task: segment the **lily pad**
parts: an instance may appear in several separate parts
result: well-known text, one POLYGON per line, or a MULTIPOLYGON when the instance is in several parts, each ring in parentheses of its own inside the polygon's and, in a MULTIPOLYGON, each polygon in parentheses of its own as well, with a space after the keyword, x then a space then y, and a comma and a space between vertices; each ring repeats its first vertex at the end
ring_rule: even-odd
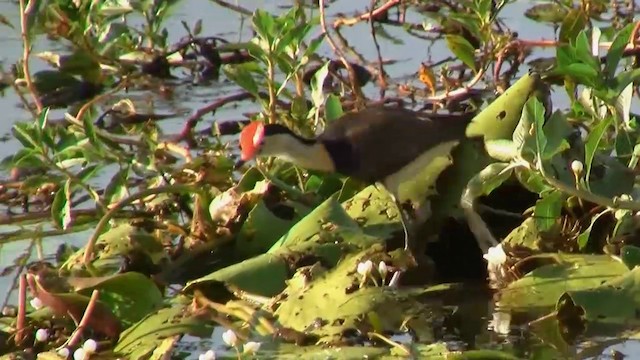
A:
POLYGON ((537 268, 511 284, 500 292, 499 306, 506 309, 515 309, 532 312, 543 311, 548 311, 554 308, 559 298, 567 291, 575 291, 593 288, 598 286, 604 282, 615 278, 629 271, 627 267, 621 262, 607 255, 543 254, 535 257, 539 260, 545 260, 552 263, 537 268))

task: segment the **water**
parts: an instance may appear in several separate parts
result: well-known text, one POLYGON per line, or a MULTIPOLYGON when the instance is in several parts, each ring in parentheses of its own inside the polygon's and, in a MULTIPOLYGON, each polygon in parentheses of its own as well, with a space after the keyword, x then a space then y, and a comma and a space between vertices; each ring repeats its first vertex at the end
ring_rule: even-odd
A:
MULTIPOLYGON (((250 19, 205 0, 182 1, 166 24, 169 35, 169 43, 175 43, 185 35, 181 21, 194 25, 197 19, 202 19, 203 34, 223 37, 231 42, 251 38, 250 19)), ((421 62, 426 61, 436 62, 451 55, 443 42, 428 43, 423 40, 409 35, 400 27, 385 26, 385 30, 392 38, 402 40, 398 44, 378 36, 384 60, 399 60, 394 64, 385 66, 385 70, 395 79, 413 79, 421 62)), ((162 122, 166 133, 175 133, 179 131, 185 118, 190 112, 203 106, 221 96, 236 92, 234 88, 219 83, 209 87, 199 86, 185 86, 168 102, 149 94, 136 94, 146 101, 152 98, 154 111, 179 114, 174 119, 162 122)), ((19 254, 28 253, 30 260, 52 255, 61 243, 65 242, 81 246, 92 232, 86 231, 43 240, 40 249, 26 241, 0 244, 0 269, 9 266, 19 254)), ((510 5, 502 12, 501 17, 509 28, 518 32, 520 38, 532 40, 554 39, 554 34, 552 26, 541 25, 523 17, 523 13, 532 4, 527 1, 519 1, 510 5)), ((0 4, 0 14, 11 20, 16 29, 12 30, 3 26, 0 32, 0 41, 2 48, 0 59, 6 69, 21 57, 22 45, 19 32, 18 7, 15 1, 2 0, 0 4)), ((0 98, 0 108, 5 113, 0 125, 0 134, 9 134, 13 124, 18 121, 30 120, 30 114, 21 107, 18 98, 9 87, 0 98)), ((343 35, 365 59, 376 61, 377 53, 366 21, 343 29, 343 35)), ((214 118, 206 115, 199 125, 204 128, 216 121, 235 120, 242 118, 242 113, 258 110, 257 105, 249 101, 236 106, 228 106, 219 110, 214 118)), ((355 11, 362 11, 367 2, 336 1, 327 8, 328 23, 332 22, 333 15, 338 13, 351 14, 355 11)), ((258 8, 273 12, 281 12, 283 6, 290 5, 291 1, 242 0, 236 2, 251 11, 258 8)), ((0 159, 12 154, 20 147, 16 140, 11 139, 0 143, 0 159)), ((35 44, 34 52, 60 50, 60 44, 41 38, 35 44)), ((15 278, 16 270, 0 278, 0 294, 10 291, 15 278)), ((611 347, 626 354, 639 354, 640 349, 634 341, 611 347)), ((32 72, 50 68, 42 61, 33 56, 30 63, 32 72)), ((205 343, 197 347, 206 349, 211 346, 220 349, 220 331, 215 331, 212 345, 205 343)), ((487 324, 491 318, 491 302, 486 299, 474 299, 478 301, 486 301, 488 307, 486 315, 479 314, 487 324)), ((408 21, 420 24, 425 20, 422 15, 409 12, 408 21)), ((554 56, 554 49, 536 49, 536 57, 554 56)), ((377 97, 377 89, 370 84, 365 90, 368 96, 377 97)), ((332 51, 325 43, 320 50, 321 55, 332 56, 332 51)), ((64 113, 62 109, 52 112, 52 118, 61 118, 64 113)), ((554 100, 555 106, 561 106, 567 99, 554 100)), ((5 232, 16 229, 10 226, 3 226, 1 231, 5 232)), ((140 101, 135 105, 144 106, 144 101, 140 101)), ((508 337, 503 337, 502 341, 510 341, 508 337)), ((319 26, 312 35, 319 33, 319 26)), ((10 298, 10 302, 14 302, 16 298, 10 298)))

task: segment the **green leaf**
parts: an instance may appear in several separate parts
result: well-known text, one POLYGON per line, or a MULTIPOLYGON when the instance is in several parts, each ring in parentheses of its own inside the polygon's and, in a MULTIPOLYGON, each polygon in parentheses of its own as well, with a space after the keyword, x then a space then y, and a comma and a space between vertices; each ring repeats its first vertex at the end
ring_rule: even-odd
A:
POLYGON ((76 176, 80 181, 85 182, 89 181, 97 175, 102 166, 97 164, 92 164, 94 165, 89 165, 83 168, 76 176))
POLYGON ((630 23, 620 30, 616 36, 606 56, 606 62, 604 68, 604 73, 606 78, 609 79, 613 78, 614 75, 626 47, 629 43, 630 37, 635 24, 634 23, 630 23))
POLYGON ((41 152, 37 150, 28 148, 22 148, 15 153, 11 159, 11 165, 16 167, 25 168, 38 168, 45 167, 41 152))
POLYGON ((508 179, 509 179, 512 173, 512 169, 510 169, 508 163, 492 163, 486 167, 473 178, 469 183, 468 187, 474 189, 472 192, 475 198, 485 195, 489 195, 494 190, 504 183, 508 179))
POLYGON ((617 98, 628 85, 634 82, 640 78, 640 69, 636 69, 625 71, 618 74, 615 78, 615 86, 613 89, 615 92, 615 98, 617 98))
POLYGON ((30 149, 36 150, 42 153, 44 150, 41 146, 41 142, 39 137, 39 133, 31 124, 23 123, 18 123, 13 126, 13 132, 15 136, 25 148, 30 149))
POLYGON ((54 223, 64 230, 67 229, 71 222, 71 181, 68 179, 63 187, 62 187, 57 191, 51 206, 51 213, 54 223))
POLYGON ((558 69, 562 69, 576 62, 577 62, 575 49, 567 45, 562 46, 558 46, 556 52, 556 60, 558 69))
POLYGON ((331 62, 330 60, 325 62, 325 64, 316 71, 311 82, 312 94, 312 99, 315 107, 318 109, 321 107, 324 102, 323 84, 329 72, 328 68, 331 62))
POLYGON ((537 4, 533 6, 525 11, 525 16, 535 21, 555 24, 562 23, 569 11, 563 6, 557 3, 543 3, 541 4, 537 4))
POLYGON ((114 313, 124 326, 129 326, 163 306, 163 299, 162 294, 155 283, 148 277, 138 272, 130 271, 125 273, 121 273, 101 279, 96 283, 77 291, 79 293, 88 296, 95 290, 100 290, 100 295, 99 300, 112 309, 114 313))
POLYGON ((566 138, 572 133, 573 129, 567 120, 565 114, 561 111, 556 111, 551 116, 547 122, 545 123, 543 128, 547 142, 546 150, 543 155, 543 159, 549 159, 569 148, 570 146, 566 138))
POLYGON ((513 133, 519 122, 525 104, 530 95, 535 89, 540 80, 540 76, 534 72, 523 76, 515 83, 477 115, 473 119, 467 127, 465 135, 470 138, 482 136, 485 140, 512 139, 513 133))
POLYGON ((623 262, 630 270, 640 265, 640 248, 636 246, 631 245, 627 245, 622 247, 620 251, 620 257, 623 262))
POLYGON ((553 191, 546 193, 543 198, 537 201, 534 209, 535 221, 538 231, 543 232, 552 229, 560 217, 566 195, 562 191, 553 190, 553 191))
POLYGON ((591 218, 591 221, 589 227, 582 232, 577 238, 577 242, 579 250, 583 250, 587 246, 590 236, 592 230, 594 226, 600 217, 608 213, 608 211, 602 211, 596 215, 591 218))
POLYGON ((604 333, 613 329, 636 329, 640 323, 637 317, 637 313, 640 306, 640 268, 637 267, 619 276, 606 281, 593 287, 572 290, 568 289, 559 299, 555 308, 560 329, 567 329, 572 326, 572 331, 565 331, 566 342, 573 343, 578 338, 588 337, 604 333), (581 324, 575 328, 573 324, 581 324))
POLYGON ((578 82, 589 86, 593 88, 599 88, 603 81, 600 79, 598 70, 595 69, 586 64, 580 63, 573 63, 566 67, 559 69, 563 73, 572 77, 578 82))
POLYGON ((545 152, 547 145, 547 139, 544 130, 544 113, 545 111, 542 103, 535 97, 531 97, 526 104, 526 111, 529 112, 529 116, 533 119, 535 127, 535 134, 537 157, 541 162, 544 157, 545 152))
POLYGON ((459 59, 472 70, 476 71, 475 56, 475 48, 464 37, 457 35, 446 35, 445 38, 448 47, 457 58, 459 59))
POLYGON ((524 311, 531 312, 535 311, 546 313, 553 310, 559 297, 567 291, 592 288, 599 285, 603 282, 617 277, 622 274, 628 272, 626 266, 619 261, 608 255, 580 255, 558 254, 541 254, 538 258, 538 264, 546 264, 535 269, 501 291, 498 305, 504 310, 518 309, 524 311))
POLYGON ((601 140, 611 123, 611 117, 606 117, 598 122, 594 128, 592 128, 587 137, 585 144, 585 179, 588 184, 589 180, 594 158, 601 140))
POLYGON ((47 124, 48 117, 49 111, 49 107, 45 107, 38 116, 37 120, 37 125, 39 130, 42 131, 44 130, 47 124))
POLYGON ((168 338, 190 334, 194 336, 209 337, 211 336, 213 329, 212 325, 194 313, 186 310, 184 306, 174 305, 173 307, 162 309, 155 313, 147 316, 134 325, 125 330, 121 335, 113 351, 121 356, 131 360, 137 360, 148 359, 155 349, 161 349, 162 343, 168 338))
POLYGON ((130 168, 127 166, 118 171, 111 179, 105 189, 103 197, 105 204, 111 205, 116 203, 127 196, 128 194, 127 182, 130 168))
POLYGON ((327 123, 337 119, 343 115, 343 111, 341 103, 340 98, 334 94, 330 94, 326 99, 325 108, 325 112, 327 123))
POLYGON ((275 19, 269 12, 258 9, 254 12, 252 19, 253 27, 256 31, 258 35, 268 43, 270 47, 273 45, 273 41, 275 36, 275 19))
POLYGON ((562 23, 559 34, 559 42, 569 43, 573 43, 579 32, 586 28, 588 23, 588 18, 581 8, 577 8, 570 11, 562 23))
MULTIPOLYGON (((600 61, 593 56, 591 44, 587 36, 587 30, 583 30, 577 36, 575 44, 576 54, 579 59, 583 63, 587 65, 598 73, 600 69, 600 61)), ((597 44, 594 45, 597 46, 597 44)))
POLYGON ((82 121, 85 134, 89 140, 90 143, 95 147, 96 151, 100 154, 102 153, 102 144, 99 140, 94 125, 92 121, 92 117, 88 114, 84 114, 82 121))
POLYGON ((227 77, 236 83, 255 97, 259 99, 259 89, 257 84, 246 64, 230 65, 231 64, 222 66, 223 71, 227 77))
MULTIPOLYGON (((305 50, 303 57, 307 58, 311 55, 316 53, 317 50, 324 40, 325 39, 325 35, 324 33, 319 36, 311 40, 309 44, 305 50)), ((300 66, 304 66, 304 63, 301 62, 300 66)))

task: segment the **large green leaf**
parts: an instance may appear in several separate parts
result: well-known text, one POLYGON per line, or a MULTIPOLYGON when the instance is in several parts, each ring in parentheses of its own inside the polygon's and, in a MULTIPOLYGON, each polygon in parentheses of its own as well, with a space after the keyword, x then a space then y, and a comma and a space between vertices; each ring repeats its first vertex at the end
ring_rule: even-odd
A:
POLYGON ((536 86, 540 80, 540 76, 534 73, 532 74, 527 74, 522 77, 474 118, 467 128, 466 133, 466 137, 482 137, 486 140, 507 139, 511 139, 514 131, 520 119, 525 104, 531 94, 536 90, 536 86))
POLYGON ((616 327, 620 330, 640 325, 640 321, 637 316, 640 305, 640 268, 636 267, 632 270, 626 272, 619 276, 590 288, 568 290, 559 299, 556 306, 559 327, 564 333, 564 337, 570 342, 574 341, 578 336, 582 336, 586 330, 593 334, 601 334, 609 328, 616 327))
POLYGON ((551 263, 537 268, 504 289, 500 292, 499 306, 509 309, 515 309, 532 312, 541 311, 549 311, 553 309, 561 295, 568 291, 574 291, 593 288, 628 271, 625 265, 608 255, 584 255, 546 254, 537 256, 537 260, 551 263))
POLYGON ((148 359, 155 349, 159 347, 163 341, 171 336, 189 334, 202 337, 211 336, 213 329, 211 323, 206 321, 189 311, 186 311, 183 306, 176 305, 172 307, 163 309, 153 314, 147 316, 123 332, 113 351, 118 354, 131 360, 148 359))

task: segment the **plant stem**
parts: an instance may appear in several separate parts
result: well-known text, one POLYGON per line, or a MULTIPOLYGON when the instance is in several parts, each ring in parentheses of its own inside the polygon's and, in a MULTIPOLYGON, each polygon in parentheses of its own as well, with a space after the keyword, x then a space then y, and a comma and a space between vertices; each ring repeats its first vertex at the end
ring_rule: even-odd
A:
POLYGON ((23 53, 22 57, 24 78, 28 89, 32 96, 37 109, 37 115, 42 111, 43 107, 30 75, 29 63, 29 59, 31 51, 31 46, 27 26, 27 17, 32 12, 35 1, 30 1, 27 8, 25 5, 25 0, 19 0, 20 13, 21 35, 23 43, 23 53))
POLYGON ((273 58, 273 54, 270 49, 269 53, 269 57, 267 65, 268 77, 269 106, 269 123, 273 124, 276 123, 276 103, 275 78, 275 70, 273 58))

